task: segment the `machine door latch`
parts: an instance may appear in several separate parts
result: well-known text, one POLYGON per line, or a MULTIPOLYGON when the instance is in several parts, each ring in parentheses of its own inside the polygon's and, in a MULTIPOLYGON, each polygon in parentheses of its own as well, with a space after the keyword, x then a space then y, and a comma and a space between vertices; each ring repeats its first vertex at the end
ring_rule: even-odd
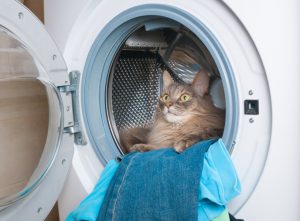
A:
POLYGON ((79 71, 73 71, 69 73, 70 85, 66 85, 60 86, 58 88, 60 92, 64 105, 64 133, 74 134, 74 140, 76 144, 80 145, 84 145, 86 144, 86 140, 82 132, 82 130, 79 118, 79 96, 78 92, 80 75, 79 71))
POLYGON ((245 100, 244 103, 244 113, 247 115, 258 115, 259 113, 259 100, 245 100))

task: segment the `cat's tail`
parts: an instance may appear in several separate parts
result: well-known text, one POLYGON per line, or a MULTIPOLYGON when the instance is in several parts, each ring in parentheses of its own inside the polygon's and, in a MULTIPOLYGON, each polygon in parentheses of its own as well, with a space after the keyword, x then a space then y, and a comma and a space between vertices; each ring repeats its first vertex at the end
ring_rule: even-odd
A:
POLYGON ((147 143, 147 137, 149 133, 150 129, 148 128, 139 127, 135 127, 135 128, 122 129, 119 131, 120 143, 122 150, 126 153, 130 152, 130 148, 134 145, 137 144, 143 144, 147 143))

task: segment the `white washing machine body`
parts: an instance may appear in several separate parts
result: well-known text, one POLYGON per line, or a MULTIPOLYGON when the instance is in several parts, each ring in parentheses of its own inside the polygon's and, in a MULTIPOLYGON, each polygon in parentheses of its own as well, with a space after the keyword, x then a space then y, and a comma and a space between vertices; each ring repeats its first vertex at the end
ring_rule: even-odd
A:
MULTIPOLYGON (((300 220, 299 207, 299 176, 297 170, 299 163, 299 139, 297 135, 299 131, 299 88, 297 87, 299 67, 299 33, 299 2, 292 0, 283 2, 277 1, 244 1, 240 2, 228 0, 224 1, 183 1, 160 1, 156 3, 182 8, 202 21, 214 33, 232 62, 241 50, 248 54, 248 64, 242 64, 248 67, 253 74, 248 75, 233 62, 231 63, 236 75, 241 105, 244 99, 252 98, 249 93, 254 92, 254 98, 258 98, 263 102, 260 96, 270 96, 270 103, 264 107, 272 110, 267 113, 271 119, 260 122, 255 129, 249 126, 249 117, 241 113, 238 133, 235 147, 232 153, 232 157, 242 180, 242 188, 246 193, 232 203, 229 208, 240 217, 246 220, 300 220), (251 60, 251 56, 260 56, 264 70, 256 69, 255 59, 251 60), (249 37, 257 51, 253 53, 251 47, 240 39, 249 37), (231 34, 240 48, 225 37, 231 34), (261 78, 260 71, 264 71, 267 81, 266 85, 261 78), (251 184, 246 179, 253 179, 251 184), (257 141, 262 138, 266 141, 257 141), (266 151, 264 144, 268 146, 266 151)), ((145 4, 156 4, 152 1, 129 1, 123 2, 91 1, 87 4, 83 1, 78 1, 74 7, 66 0, 62 5, 67 5, 68 11, 72 11, 68 21, 61 26, 55 27, 61 16, 54 13, 53 8, 61 6, 61 1, 46 1, 46 11, 48 15, 46 19, 46 27, 58 42, 69 67, 83 71, 90 48, 103 27, 121 13, 132 7, 145 4), (69 25, 69 33, 64 32, 64 25, 69 25), (80 47, 73 47, 80 43, 80 47)), ((96 157, 92 147, 75 147, 75 156, 73 160, 72 176, 69 180, 61 197, 60 209, 63 217, 73 208, 83 196, 91 191, 100 174, 99 171, 103 166, 96 157), (76 195, 72 194, 74 189, 81 189, 80 194, 76 195)), ((235 61, 242 63, 242 59, 235 61)), ((62 9, 64 16, 66 11, 62 9)), ((259 122, 260 118, 254 120, 259 122)))
MULTIPOLYGON (((254 120, 257 124, 255 128, 249 125, 249 116, 240 115, 236 144, 231 156, 241 177, 244 194, 233 202, 230 208, 232 212, 238 212, 237 216, 251 220, 298 220, 300 216, 297 206, 299 205, 299 177, 297 170, 299 163, 299 139, 296 135, 299 131, 299 102, 297 98, 299 91, 297 87, 299 66, 296 61, 299 57, 299 23, 299 3, 292 0, 284 3, 270 1, 260 2, 256 1, 238 2, 229 0, 222 2, 215 1, 197 2, 191 1, 187 2, 171 1, 157 2, 157 4, 168 5, 182 9, 195 16, 209 28, 220 42, 231 62, 232 67, 235 71, 241 105, 244 99, 251 98, 249 91, 254 92, 254 97, 259 98, 263 106, 264 96, 270 96, 270 103, 261 108, 271 108, 270 112, 266 111, 268 116, 262 116, 254 120), (236 62, 242 63, 243 58, 236 60, 241 49, 247 56, 246 61, 243 65, 248 67, 252 73, 245 73, 236 62), (264 70, 259 70, 251 56, 260 56, 264 70), (247 45, 242 39, 250 36, 257 51, 253 52, 252 46, 247 45), (230 39, 223 36, 231 36, 241 48, 234 44, 230 39), (265 85, 264 75, 259 72, 264 72, 267 81, 265 85)), ((53 28, 60 16, 54 13, 55 18, 51 17, 51 10, 48 11, 49 17, 46 21, 50 31, 57 40, 64 51, 64 56, 70 68, 83 71, 85 63, 91 48, 96 38, 105 26, 121 13, 133 7, 146 4, 155 4, 155 2, 139 1, 120 2, 92 1, 86 4, 79 0, 68 22, 70 33, 63 32, 59 27, 53 28)), ((76 205, 82 197, 91 191, 100 174, 103 166, 97 158, 92 145, 83 147, 75 147, 75 153, 71 175, 61 197, 60 209, 63 217, 76 205), (74 190, 80 190, 78 195, 74 194, 74 190)), ((47 2, 52 8, 61 6, 58 2, 47 2)), ((68 5, 68 11, 72 11, 72 7, 66 0, 64 5, 68 5)), ((48 6, 46 1, 46 12, 48 6)))
MULTIPOLYGON (((82 0, 45 1, 46 27, 64 52, 64 60, 59 54, 57 49, 49 37, 28 11, 24 11, 19 3, 6 0, 5 5, 16 14, 15 18, 4 10, 0 11, 2 16, 1 25, 12 31, 27 45, 34 51, 45 68, 51 83, 60 89, 56 90, 65 93, 70 83, 66 69, 73 73, 81 73, 77 97, 78 117, 72 117, 65 108, 60 110, 65 117, 64 123, 65 132, 61 140, 61 147, 53 161, 53 165, 37 188, 5 209, 0 212, 0 217, 9 220, 13 211, 19 211, 15 216, 21 220, 21 213, 34 220, 42 220, 55 201, 68 171, 66 166, 54 194, 46 190, 57 180, 55 176, 62 165, 67 165, 74 152, 70 173, 59 200, 60 217, 63 221, 68 213, 92 190, 100 175, 106 161, 117 155, 117 151, 106 151, 110 149, 115 149, 112 135, 108 129, 99 125, 109 124, 104 110, 106 93, 105 85, 108 77, 108 71, 116 52, 126 37, 133 31, 135 26, 160 18, 172 19, 188 28, 207 46, 216 62, 221 74, 226 96, 226 121, 224 138, 232 153, 232 158, 239 174, 242 184, 242 194, 229 205, 229 210, 245 220, 299 220, 299 177, 297 170, 300 160, 300 155, 297 147, 300 143, 297 133, 299 133, 299 89, 296 84, 299 80, 299 49, 300 44, 299 3, 293 0, 284 3, 267 1, 262 3, 257 1, 237 2, 228 0, 223 2, 213 0, 209 1, 179 1, 175 0, 155 1, 132 0, 124 2, 120 1, 92 0, 87 2, 82 0), (259 100, 259 115, 244 115, 244 100, 259 100), (54 51, 40 45, 34 33, 41 33, 54 51), (30 27, 30 22, 35 24, 40 28, 32 30, 31 35, 23 34, 26 28, 30 27), (16 24, 28 17, 32 17, 20 31, 16 24), (73 132, 78 136, 78 131, 82 132, 86 142, 82 142, 82 137, 76 137, 78 145, 73 143, 73 132), (44 191, 46 195, 40 194, 40 199, 35 198, 40 191, 44 191), (33 205, 31 201, 40 204, 47 204, 47 206, 33 205), (78 126, 67 130, 70 121, 72 126, 78 126), (94 70, 100 67, 102 75, 94 70), (61 62, 52 67, 53 62, 61 62)), ((64 95, 57 96, 61 103, 67 104, 68 100, 64 95)), ((62 124, 60 128, 62 134, 62 124)))

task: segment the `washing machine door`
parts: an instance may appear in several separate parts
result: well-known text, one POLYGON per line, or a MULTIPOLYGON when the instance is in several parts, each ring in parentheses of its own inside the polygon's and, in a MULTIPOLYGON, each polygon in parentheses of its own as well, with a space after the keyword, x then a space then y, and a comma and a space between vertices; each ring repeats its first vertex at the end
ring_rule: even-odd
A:
POLYGON ((72 80, 69 79, 65 63, 60 53, 40 22, 19 2, 11 0, 1 0, 0 15, 0 138, 1 142, 0 149, 0 220, 44 220, 55 203, 61 191, 70 166, 73 152, 74 133, 77 131, 73 116, 72 96, 77 88, 69 81, 76 82, 77 73, 71 73, 72 80))

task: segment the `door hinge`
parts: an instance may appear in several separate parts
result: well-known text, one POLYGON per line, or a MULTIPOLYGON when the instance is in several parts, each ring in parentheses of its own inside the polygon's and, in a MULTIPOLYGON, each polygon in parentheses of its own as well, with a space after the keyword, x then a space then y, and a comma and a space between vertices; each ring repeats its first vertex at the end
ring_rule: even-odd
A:
POLYGON ((58 88, 62 96, 62 100, 64 101, 64 114, 68 119, 66 124, 65 125, 64 129, 64 133, 74 134, 74 139, 75 143, 79 145, 83 145, 86 144, 86 140, 82 132, 82 129, 79 118, 79 88, 80 72, 78 71, 73 71, 69 73, 70 85, 66 85, 60 86, 58 88), (72 103, 69 106, 68 103, 72 103))

